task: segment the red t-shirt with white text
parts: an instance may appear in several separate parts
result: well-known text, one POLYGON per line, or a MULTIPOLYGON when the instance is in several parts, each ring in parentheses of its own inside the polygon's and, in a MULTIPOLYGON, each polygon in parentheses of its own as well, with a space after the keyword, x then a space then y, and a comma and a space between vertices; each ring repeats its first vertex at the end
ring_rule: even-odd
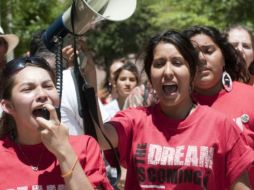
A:
POLYGON ((158 104, 154 106, 146 108, 142 107, 136 108, 131 108, 118 113, 109 123, 115 127, 117 131, 119 139, 118 149, 121 161, 127 168, 127 173, 125 189, 128 190, 151 189, 170 189, 187 190, 185 189, 200 190, 206 189, 213 190, 223 190, 230 186, 253 161, 254 159, 254 153, 242 140, 234 123, 222 114, 206 106, 202 106, 198 105, 195 111, 184 120, 173 120, 163 114, 158 104))

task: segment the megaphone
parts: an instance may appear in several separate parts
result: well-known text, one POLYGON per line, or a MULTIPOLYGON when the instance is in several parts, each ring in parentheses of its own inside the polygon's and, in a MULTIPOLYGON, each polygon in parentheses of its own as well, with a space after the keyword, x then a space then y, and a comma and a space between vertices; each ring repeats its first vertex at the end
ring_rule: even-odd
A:
POLYGON ((82 35, 94 25, 98 22, 102 20, 121 21, 126 19, 130 17, 134 12, 136 8, 137 0, 78 0, 74 0, 73 4, 60 16, 58 18, 44 33, 42 37, 45 45, 51 51, 55 44, 55 37, 61 37, 63 38, 66 34, 71 33, 75 35, 82 35))

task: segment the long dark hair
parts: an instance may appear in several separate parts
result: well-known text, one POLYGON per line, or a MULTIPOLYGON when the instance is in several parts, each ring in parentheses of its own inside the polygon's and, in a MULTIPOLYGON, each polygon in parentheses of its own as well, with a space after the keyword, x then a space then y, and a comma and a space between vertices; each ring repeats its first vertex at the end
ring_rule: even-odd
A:
POLYGON ((154 57, 154 50, 159 43, 161 42, 173 44, 178 50, 182 55, 187 62, 188 62, 190 69, 191 78, 190 82, 192 82, 194 78, 198 61, 198 55, 190 40, 183 35, 181 33, 174 30, 171 30, 157 34, 149 40, 145 51, 144 64, 144 68, 149 80, 151 81, 151 67, 154 57))
POLYGON ((111 76, 110 70, 112 65, 117 62, 122 62, 124 64, 126 60, 123 58, 119 59, 115 59, 107 68, 106 66, 106 75, 103 85, 102 83, 102 87, 100 91, 99 92, 99 96, 101 100, 102 98, 102 100, 107 98, 112 92, 112 85, 110 81, 110 74, 111 76))
MULTIPOLYGON (((55 82, 55 77, 54 72, 51 68, 46 60, 40 57, 37 57, 33 56, 31 57, 21 57, 13 60, 7 63, 6 64, 3 70, 1 78, 1 99, 3 99, 10 100, 12 96, 12 90, 14 86, 15 82, 15 77, 14 77, 17 72, 23 69, 28 66, 38 67, 48 71, 53 81, 55 82)), ((0 137, 3 137, 9 134, 12 139, 15 139, 17 135, 16 126, 16 124, 12 116, 4 112, 3 111, 1 119, 0 120, 0 137)))
POLYGON ((220 32, 217 28, 209 26, 192 26, 182 31, 184 32, 183 33, 186 37, 190 39, 192 37, 199 34, 204 34, 208 36, 212 39, 215 44, 217 44, 221 51, 224 57, 225 63, 225 69, 230 75, 233 81, 240 81, 245 83, 249 83, 250 77, 247 71, 243 57, 240 54, 228 41, 226 35, 220 32))

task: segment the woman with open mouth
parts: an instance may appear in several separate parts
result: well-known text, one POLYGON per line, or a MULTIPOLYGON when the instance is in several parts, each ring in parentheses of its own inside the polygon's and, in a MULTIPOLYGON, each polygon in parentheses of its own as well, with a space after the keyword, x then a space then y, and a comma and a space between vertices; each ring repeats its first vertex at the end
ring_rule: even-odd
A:
POLYGON ((104 164, 99 146, 95 140, 91 137, 83 135, 77 136, 69 136, 67 127, 61 124, 58 118, 55 107, 59 106, 59 97, 56 90, 54 82, 54 74, 46 60, 39 57, 23 57, 9 61, 3 71, 1 99, 1 105, 4 112, 1 119, 0 134, 0 177, 0 189, 66 189, 70 190, 87 189, 112 189, 106 177, 104 164))
MULTIPOLYGON (((144 107, 130 108, 120 112, 108 122, 104 124, 101 128, 105 135, 111 140, 113 147, 117 148, 120 161, 127 169, 127 174, 125 186, 126 190, 154 189, 202 190, 207 189, 211 190, 238 189, 249 189, 247 181, 246 172, 254 160, 253 153, 250 147, 246 146, 241 137, 234 122, 222 114, 208 107, 197 104, 192 98, 192 89, 198 62, 198 56, 197 52, 189 40, 179 32, 172 30, 166 32, 160 33, 151 38, 146 49, 144 59, 144 69, 158 97, 158 103, 149 107, 144 107)), ((110 147, 98 129, 97 134, 99 142, 109 161, 111 151, 107 151, 110 147)))

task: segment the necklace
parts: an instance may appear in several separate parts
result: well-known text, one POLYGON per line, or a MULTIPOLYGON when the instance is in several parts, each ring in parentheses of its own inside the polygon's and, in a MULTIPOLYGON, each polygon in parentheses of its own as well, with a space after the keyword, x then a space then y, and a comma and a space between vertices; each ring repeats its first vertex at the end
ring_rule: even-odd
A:
POLYGON ((43 147, 43 150, 41 152, 40 157, 39 155, 39 159, 36 165, 34 166, 31 161, 25 153, 20 145, 21 144, 17 144, 20 151, 27 162, 31 166, 32 170, 36 172, 37 171, 39 170, 40 161, 41 161, 43 154, 45 150, 43 147))

